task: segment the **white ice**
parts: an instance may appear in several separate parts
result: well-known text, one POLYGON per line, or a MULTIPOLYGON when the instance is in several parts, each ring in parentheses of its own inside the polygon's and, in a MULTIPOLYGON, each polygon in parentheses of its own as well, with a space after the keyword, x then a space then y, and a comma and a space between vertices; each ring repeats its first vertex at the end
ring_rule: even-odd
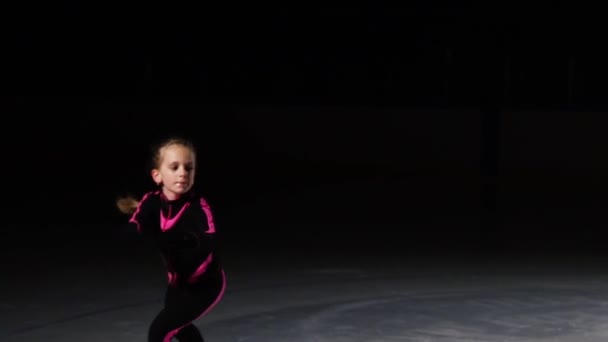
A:
MULTIPOLYGON (((303 255, 300 251, 276 255, 227 249, 224 261, 228 282, 224 298, 213 311, 195 322, 208 342, 269 341, 317 342, 368 341, 576 341, 581 342, 604 341, 608 339, 608 277, 604 258, 592 257, 519 258, 412 254, 370 252, 366 255, 309 252, 303 255)), ((67 251, 65 246, 44 249, 8 248, 3 253, 4 267, 1 286, 0 315, 0 340, 7 342, 26 341, 64 342, 79 341, 145 341, 148 325, 160 308, 166 279, 159 258, 145 246, 124 244, 115 248, 79 246, 67 251)))

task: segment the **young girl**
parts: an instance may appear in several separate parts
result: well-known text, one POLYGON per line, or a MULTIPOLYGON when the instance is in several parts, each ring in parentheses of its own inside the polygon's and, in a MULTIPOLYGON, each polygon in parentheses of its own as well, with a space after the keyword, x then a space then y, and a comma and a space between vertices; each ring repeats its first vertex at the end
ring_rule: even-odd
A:
POLYGON ((158 185, 159 189, 144 195, 140 202, 132 198, 122 198, 117 201, 117 206, 123 213, 132 215, 128 223, 146 238, 151 239, 158 248, 167 268, 168 274, 168 288, 166 293, 164 307, 158 314, 149 327, 148 342, 168 342, 174 337, 181 341, 203 341, 201 334, 192 322, 210 310, 223 297, 225 286, 225 275, 218 258, 215 246, 215 227, 210 209, 205 199, 196 195, 192 189, 194 181, 196 162, 195 149, 191 142, 181 139, 170 139, 163 142, 154 150, 153 163, 151 174, 153 181, 158 185))

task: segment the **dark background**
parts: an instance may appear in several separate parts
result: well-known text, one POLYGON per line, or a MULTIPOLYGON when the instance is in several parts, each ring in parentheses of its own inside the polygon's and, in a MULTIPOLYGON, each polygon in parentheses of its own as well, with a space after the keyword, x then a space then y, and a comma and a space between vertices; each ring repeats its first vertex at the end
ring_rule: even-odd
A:
POLYGON ((500 6, 482 8, 438 2, 413 3, 403 8, 373 6, 328 8, 306 5, 286 7, 153 4, 84 4, 66 1, 35 8, 15 5, 7 11, 9 39, 4 51, 3 143, 4 240, 13 246, 40 244, 65 246, 133 242, 120 232, 126 219, 113 206, 117 196, 129 193, 139 196, 153 187, 146 166, 149 145, 160 137, 176 133, 191 138, 200 147, 197 184, 212 204, 224 242, 230 251, 302 249, 306 253, 321 248, 340 253, 353 251, 404 252, 414 251, 565 252, 604 253, 607 196, 606 75, 605 27, 595 10, 564 4, 545 4, 534 7, 500 6))

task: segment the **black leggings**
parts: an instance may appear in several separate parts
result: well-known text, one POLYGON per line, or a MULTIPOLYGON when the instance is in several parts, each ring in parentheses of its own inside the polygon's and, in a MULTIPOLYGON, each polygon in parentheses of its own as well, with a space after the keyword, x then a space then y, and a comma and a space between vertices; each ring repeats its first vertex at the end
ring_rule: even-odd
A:
POLYGON ((198 329, 192 322, 199 317, 207 313, 212 307, 216 305, 223 295, 225 287, 225 276, 223 270, 220 275, 203 280, 203 283, 194 285, 194 287, 186 289, 170 286, 167 290, 165 298, 165 305, 153 321, 149 328, 148 337, 148 342, 169 342, 173 337, 182 342, 200 342, 204 341, 198 329))

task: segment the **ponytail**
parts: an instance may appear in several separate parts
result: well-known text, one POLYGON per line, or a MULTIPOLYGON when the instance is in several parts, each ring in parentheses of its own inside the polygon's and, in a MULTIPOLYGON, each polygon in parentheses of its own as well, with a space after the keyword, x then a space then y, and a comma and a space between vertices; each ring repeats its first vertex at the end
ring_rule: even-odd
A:
POLYGON ((135 198, 132 196, 124 196, 126 197, 121 197, 117 199, 116 204, 120 212, 124 214, 133 214, 137 209, 139 205, 139 201, 135 198))

